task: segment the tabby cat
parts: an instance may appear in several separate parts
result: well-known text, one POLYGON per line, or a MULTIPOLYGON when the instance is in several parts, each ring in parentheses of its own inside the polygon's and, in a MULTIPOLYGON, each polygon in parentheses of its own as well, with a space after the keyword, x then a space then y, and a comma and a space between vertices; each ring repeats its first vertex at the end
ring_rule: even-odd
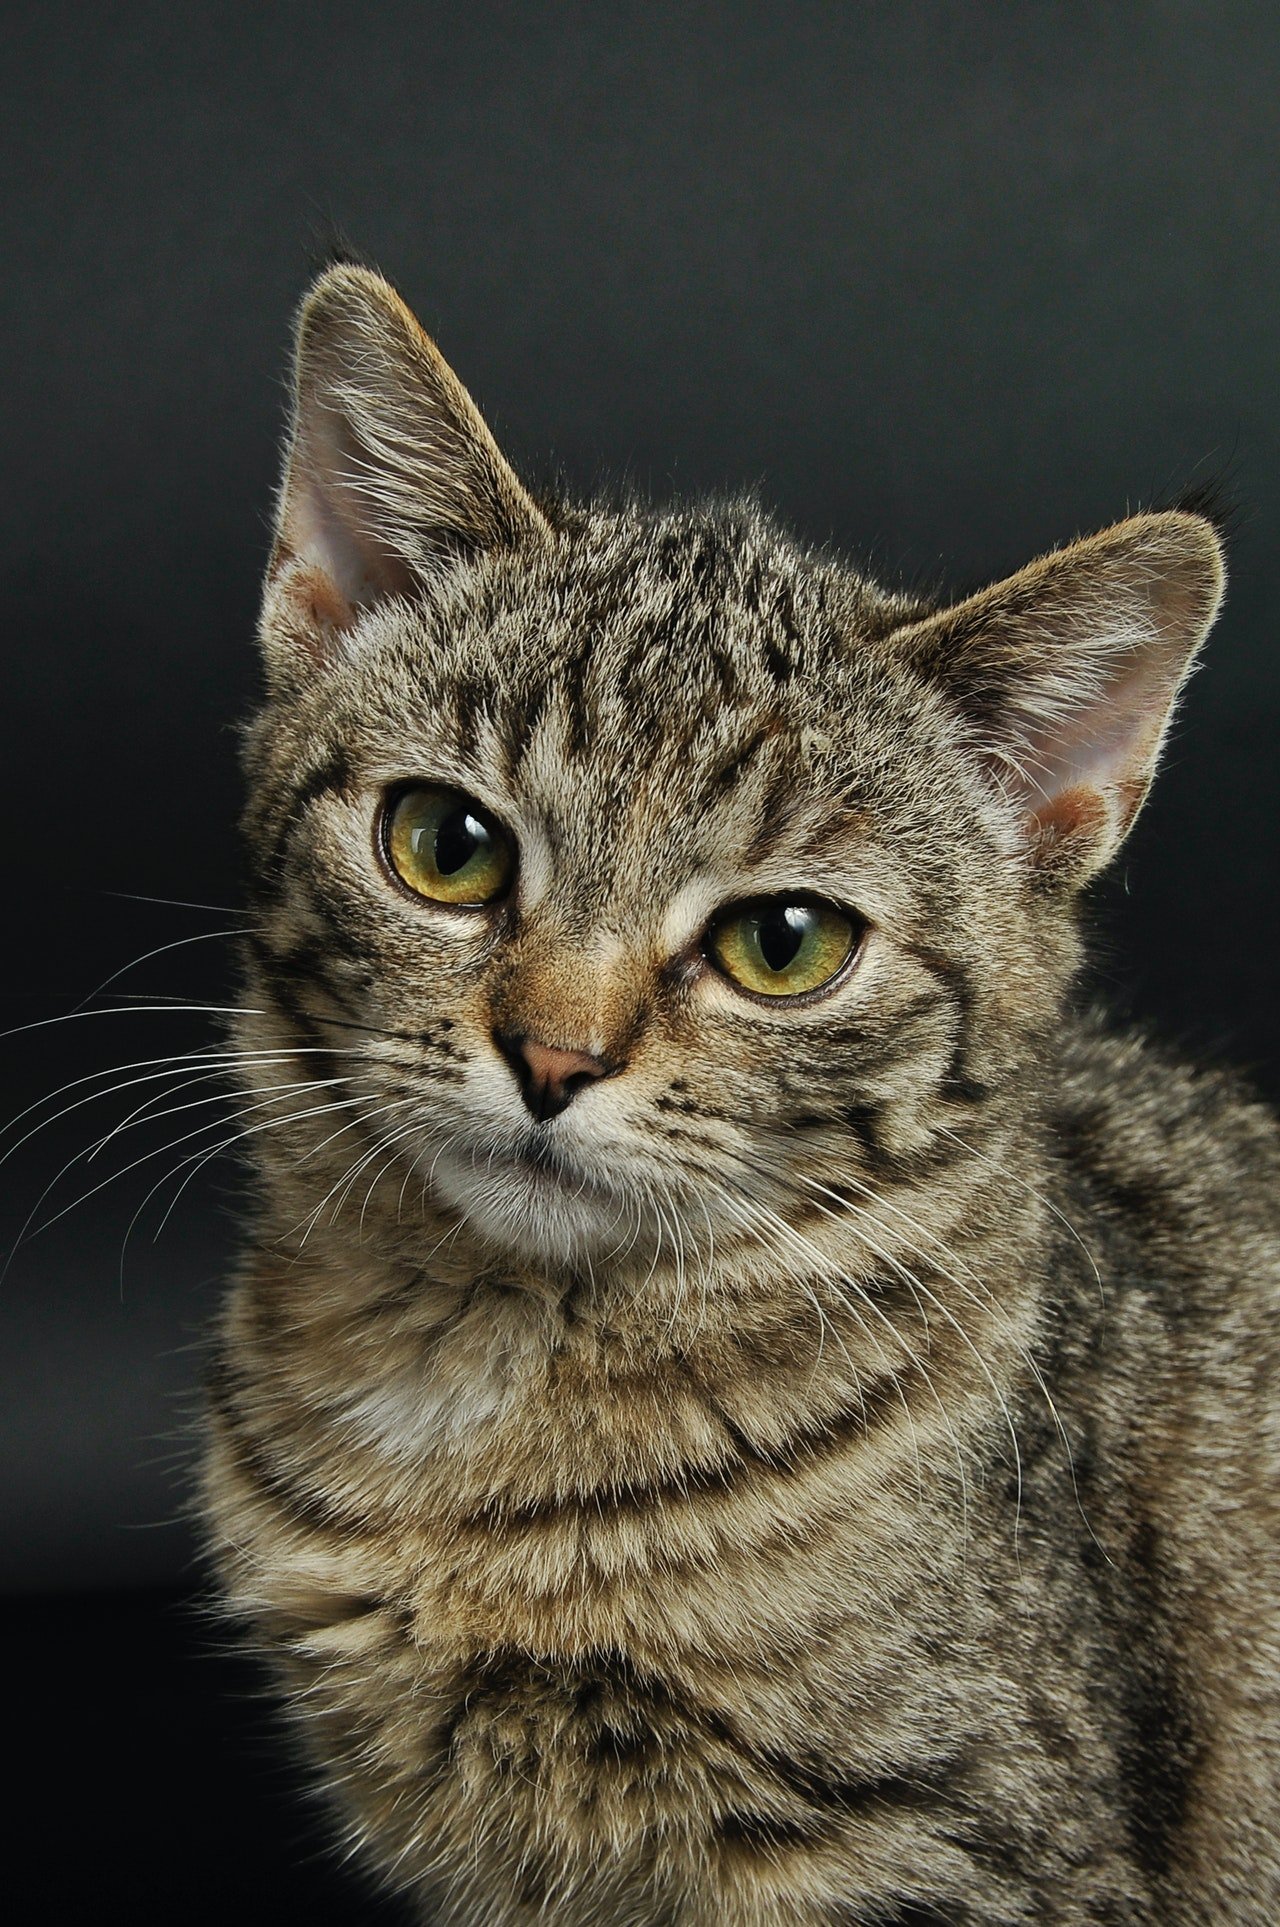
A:
POLYGON ((1277 1130, 1221 1075, 1188 1069, 1074 1011, 1079 890, 1115 853, 1145 795, 1179 687, 1219 605, 1224 573, 1215 528, 1193 512, 1142 513, 946 608, 883 590, 829 556, 800 548, 753 505, 584 507, 526 491, 433 343, 380 276, 339 263, 312 286, 298 324, 294 415, 261 623, 268 695, 247 740, 254 925, 236 1042, 255 1066, 257 1212, 212 1367, 203 1502, 225 1598, 267 1649, 347 1841, 426 1922, 590 1927, 1273 1922, 1280 1917, 1280 1487, 1277 1483, 1277 1130))

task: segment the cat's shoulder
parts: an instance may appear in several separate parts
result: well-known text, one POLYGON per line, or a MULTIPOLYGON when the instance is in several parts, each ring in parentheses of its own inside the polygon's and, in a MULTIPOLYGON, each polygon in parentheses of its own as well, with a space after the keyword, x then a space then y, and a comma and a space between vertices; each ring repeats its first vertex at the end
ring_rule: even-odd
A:
POLYGON ((1115 1027, 1102 1013, 1089 1012, 1074 1020, 1065 1032, 1050 1108, 1051 1147, 1077 1180, 1088 1184, 1109 1208, 1109 1215, 1165 1243, 1206 1249, 1260 1236, 1268 1244, 1272 1263, 1280 1268, 1280 1120, 1237 1072, 1182 1057, 1138 1030, 1115 1027))

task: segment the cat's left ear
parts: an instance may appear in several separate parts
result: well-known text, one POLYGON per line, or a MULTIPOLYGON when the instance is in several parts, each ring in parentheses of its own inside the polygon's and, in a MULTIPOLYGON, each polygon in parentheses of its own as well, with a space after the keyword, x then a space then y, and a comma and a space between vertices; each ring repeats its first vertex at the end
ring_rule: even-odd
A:
POLYGON ((1045 879, 1077 887, 1108 862, 1118 848, 1147 793, 1180 687, 1220 605, 1225 581, 1222 546, 1211 524, 1196 514, 1169 512, 1140 515, 1036 561, 1016 575, 896 634, 894 649, 947 694, 966 721, 977 757, 1016 813, 1029 855, 1045 879))
POLYGON ((381 276, 361 267, 340 264, 321 274, 304 299, 297 322, 292 421, 261 620, 268 669, 274 680, 291 682, 338 652, 362 613, 389 595, 411 593, 416 581, 458 555, 546 536, 546 521, 507 463, 473 401, 401 298, 381 276))

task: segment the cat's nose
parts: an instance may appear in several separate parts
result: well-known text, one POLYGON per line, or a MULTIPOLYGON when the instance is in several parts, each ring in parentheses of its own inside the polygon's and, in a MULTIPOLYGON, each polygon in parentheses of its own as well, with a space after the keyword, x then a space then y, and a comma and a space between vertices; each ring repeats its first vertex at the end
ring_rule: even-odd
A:
POLYGON ((528 1036, 506 1034, 494 1031, 495 1043, 516 1074, 526 1106, 538 1121, 548 1121, 564 1110, 582 1087, 610 1073, 610 1066, 602 1059, 588 1052, 551 1046, 528 1036))

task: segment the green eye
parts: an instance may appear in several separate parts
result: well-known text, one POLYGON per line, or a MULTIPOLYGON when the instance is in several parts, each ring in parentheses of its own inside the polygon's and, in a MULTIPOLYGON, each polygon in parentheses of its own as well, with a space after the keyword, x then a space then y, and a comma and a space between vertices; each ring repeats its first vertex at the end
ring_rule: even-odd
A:
POLYGON ((478 907, 498 898, 508 885, 514 866, 512 847, 507 835, 474 800, 455 790, 432 786, 421 786, 402 791, 390 804, 385 821, 385 847, 391 864, 406 886, 425 898, 450 905, 478 907))
POLYGON ((794 997, 820 988, 837 974, 855 949, 861 928, 852 916, 828 904, 773 898, 739 906, 722 917, 712 928, 708 945, 714 962, 734 983, 755 994, 768 997, 794 997))

